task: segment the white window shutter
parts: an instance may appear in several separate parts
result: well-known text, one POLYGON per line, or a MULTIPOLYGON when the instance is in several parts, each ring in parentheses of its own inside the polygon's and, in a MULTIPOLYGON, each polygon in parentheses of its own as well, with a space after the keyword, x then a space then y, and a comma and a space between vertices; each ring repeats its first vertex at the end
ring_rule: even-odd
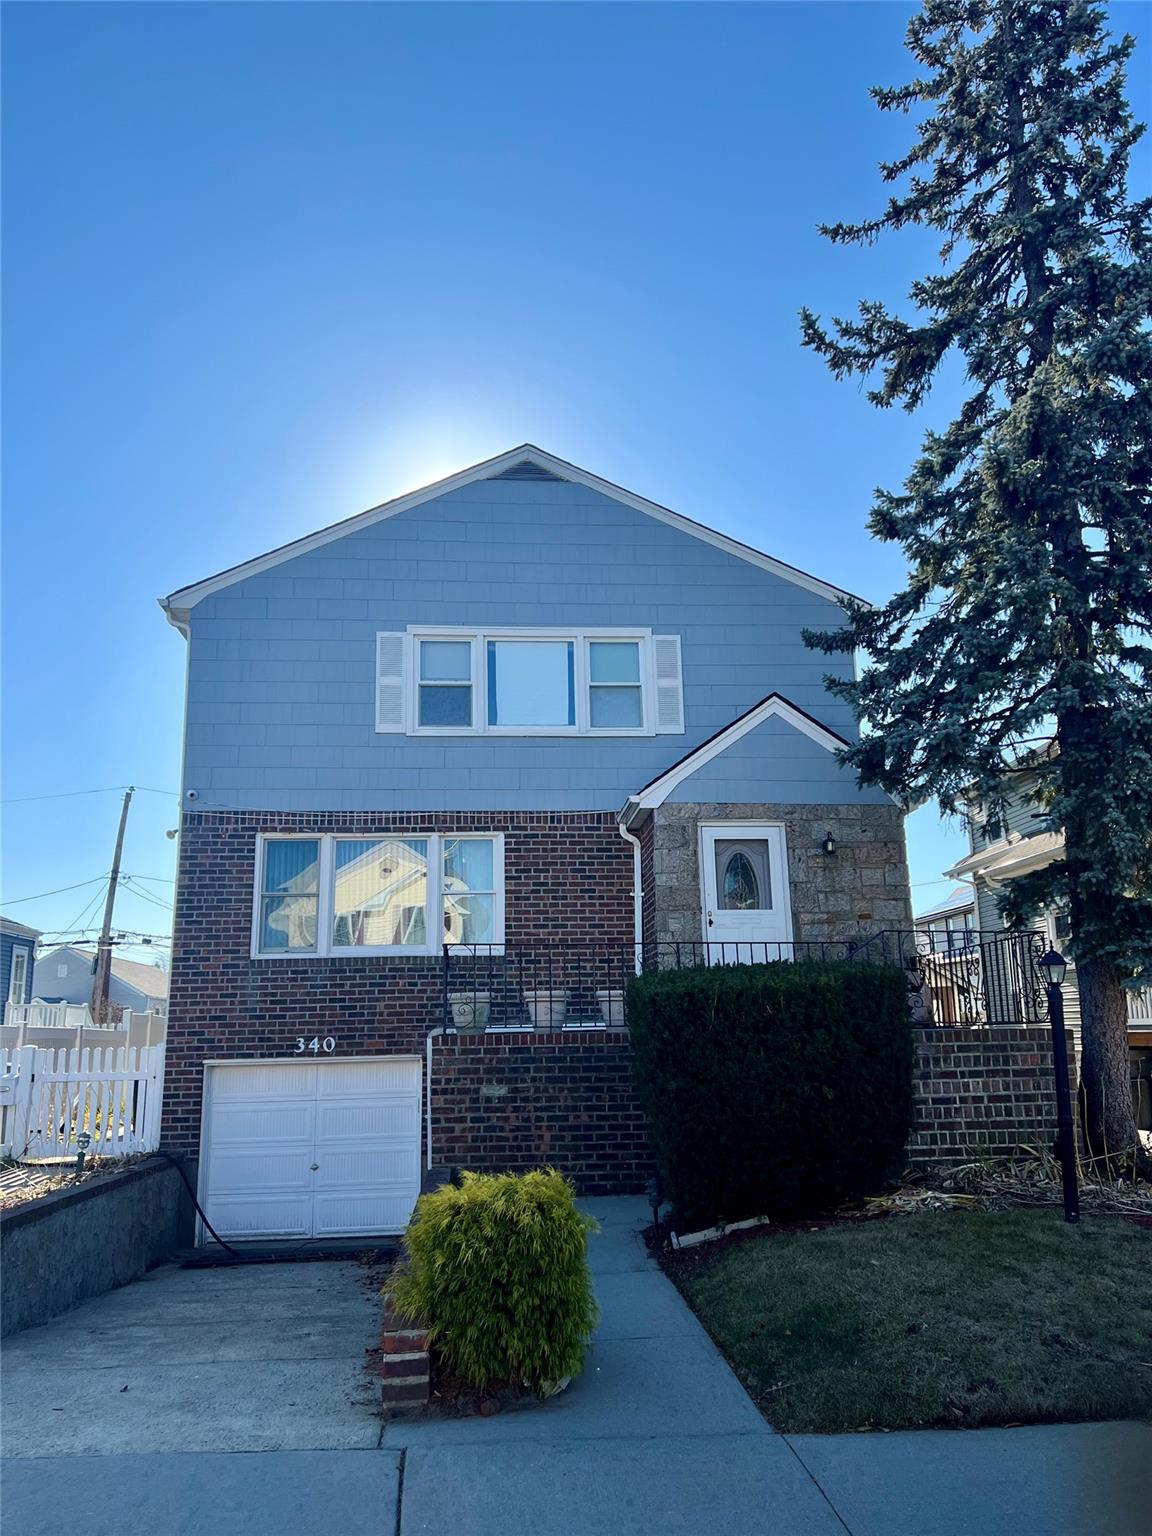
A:
POLYGON ((683 734, 684 728, 681 652, 681 637, 677 635, 657 635, 652 638, 654 658, 655 692, 655 731, 661 734, 683 734))
POLYGON ((376 732, 404 732, 406 725, 406 676, 407 636, 402 633, 377 633, 376 705, 376 732))

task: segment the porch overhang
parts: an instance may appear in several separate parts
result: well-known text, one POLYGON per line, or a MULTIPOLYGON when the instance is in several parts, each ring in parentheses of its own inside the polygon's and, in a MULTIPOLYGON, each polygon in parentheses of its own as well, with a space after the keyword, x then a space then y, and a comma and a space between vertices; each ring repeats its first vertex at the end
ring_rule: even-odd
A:
POLYGON ((1005 843, 982 850, 959 861, 944 873, 946 878, 979 882, 996 888, 1015 878, 1045 867, 1064 855, 1064 838, 1062 833, 1048 832, 1026 837, 1015 835, 1005 843))

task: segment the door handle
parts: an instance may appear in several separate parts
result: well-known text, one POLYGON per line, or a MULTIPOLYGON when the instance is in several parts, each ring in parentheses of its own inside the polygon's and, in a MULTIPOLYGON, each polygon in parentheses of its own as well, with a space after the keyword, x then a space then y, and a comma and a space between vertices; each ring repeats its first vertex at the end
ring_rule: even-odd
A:
POLYGON ((320 1165, 313 1163, 310 1167, 310 1171, 318 1171, 320 1165))
POLYGON ((707 916, 707 925, 710 927, 714 925, 713 914, 711 911, 708 911, 707 916))

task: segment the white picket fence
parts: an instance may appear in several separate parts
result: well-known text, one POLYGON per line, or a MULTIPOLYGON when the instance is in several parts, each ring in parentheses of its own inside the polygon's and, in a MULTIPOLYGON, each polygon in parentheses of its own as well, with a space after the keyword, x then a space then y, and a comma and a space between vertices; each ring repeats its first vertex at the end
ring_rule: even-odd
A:
POLYGON ((164 1071, 165 1044, 147 1046, 56 1050, 33 1046, 0 1051, 0 1154, 25 1159, 57 1159, 75 1157, 81 1148, 79 1137, 88 1136, 87 1155, 111 1158, 155 1150, 159 1143, 164 1071))

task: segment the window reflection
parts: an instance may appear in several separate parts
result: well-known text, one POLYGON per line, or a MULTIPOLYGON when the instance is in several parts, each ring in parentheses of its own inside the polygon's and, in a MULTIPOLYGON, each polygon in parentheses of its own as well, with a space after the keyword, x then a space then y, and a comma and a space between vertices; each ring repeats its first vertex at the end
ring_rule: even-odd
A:
POLYGON ((389 839, 342 839, 336 842, 333 911, 333 945, 339 947, 415 947, 427 944, 426 912, 428 895, 428 839, 389 839))

